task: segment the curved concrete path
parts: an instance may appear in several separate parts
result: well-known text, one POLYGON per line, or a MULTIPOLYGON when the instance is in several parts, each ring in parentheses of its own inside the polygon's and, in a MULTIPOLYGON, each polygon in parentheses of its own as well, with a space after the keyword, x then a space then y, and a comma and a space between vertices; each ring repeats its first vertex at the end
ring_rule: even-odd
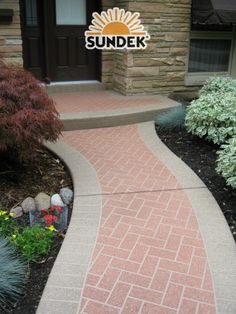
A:
POLYGON ((72 169, 76 194, 72 220, 61 251, 50 276, 37 312, 38 314, 63 313, 99 313, 181 313, 186 314, 199 313, 236 313, 235 293, 236 289, 236 259, 235 244, 225 220, 216 202, 203 183, 185 164, 166 148, 156 136, 153 123, 149 122, 136 125, 124 126, 102 129, 64 132, 63 140, 66 144, 50 145, 50 148, 62 157, 72 169))

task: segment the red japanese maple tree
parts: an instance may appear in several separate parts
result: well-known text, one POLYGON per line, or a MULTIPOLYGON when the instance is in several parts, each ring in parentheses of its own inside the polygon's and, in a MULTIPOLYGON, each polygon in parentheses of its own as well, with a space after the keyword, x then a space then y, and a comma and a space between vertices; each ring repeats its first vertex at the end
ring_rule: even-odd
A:
POLYGON ((46 94, 32 74, 23 69, 5 65, 4 63, 0 62, 0 152, 6 151, 11 149, 16 148, 21 159, 26 159, 32 156, 36 149, 45 141, 56 141, 61 133, 62 123, 60 122, 58 113, 55 108, 53 100, 46 94))

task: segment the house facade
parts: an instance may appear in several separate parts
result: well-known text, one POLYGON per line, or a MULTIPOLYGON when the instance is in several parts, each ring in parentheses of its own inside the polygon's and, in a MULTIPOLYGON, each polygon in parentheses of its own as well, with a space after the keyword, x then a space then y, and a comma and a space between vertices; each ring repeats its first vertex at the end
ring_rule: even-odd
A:
POLYGON ((69 0, 0 0, 0 58, 8 63, 23 66, 34 74, 38 79, 57 82, 66 81, 76 81, 99 80, 107 86, 127 95, 142 93, 159 93, 192 92, 209 76, 215 74, 236 76, 236 40, 234 23, 236 22, 234 0, 223 1, 232 5, 231 10, 232 15, 224 17, 225 8, 219 8, 221 0, 136 0, 103 0, 99 1, 69 0), (143 24, 151 37, 147 49, 132 51, 123 50, 117 51, 90 51, 85 48, 84 32, 90 26, 92 13, 114 7, 115 6, 134 12, 139 12, 143 24), (215 14, 215 18, 211 17, 215 14))

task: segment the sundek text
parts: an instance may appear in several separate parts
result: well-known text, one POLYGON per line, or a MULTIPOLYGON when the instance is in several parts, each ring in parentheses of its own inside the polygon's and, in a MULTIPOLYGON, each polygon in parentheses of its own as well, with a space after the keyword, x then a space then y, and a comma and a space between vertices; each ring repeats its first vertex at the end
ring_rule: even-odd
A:
POLYGON ((86 39, 86 48, 89 49, 101 49, 99 50, 106 49, 146 49, 147 45, 146 41, 149 39, 148 36, 130 36, 132 35, 126 36, 109 36, 97 35, 95 36, 87 36, 86 39))

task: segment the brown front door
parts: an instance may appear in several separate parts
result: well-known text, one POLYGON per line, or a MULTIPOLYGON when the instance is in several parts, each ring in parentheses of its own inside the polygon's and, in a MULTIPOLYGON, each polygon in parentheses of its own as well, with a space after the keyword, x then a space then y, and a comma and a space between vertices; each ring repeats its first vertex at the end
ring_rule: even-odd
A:
POLYGON ((99 79, 99 61, 98 52, 86 50, 85 45, 84 32, 88 27, 91 22, 93 12, 98 10, 97 1, 75 0, 22 0, 21 6, 22 14, 23 49, 24 59, 24 66, 34 74, 37 78, 42 79, 46 77, 53 81, 63 81, 90 80, 99 79))

